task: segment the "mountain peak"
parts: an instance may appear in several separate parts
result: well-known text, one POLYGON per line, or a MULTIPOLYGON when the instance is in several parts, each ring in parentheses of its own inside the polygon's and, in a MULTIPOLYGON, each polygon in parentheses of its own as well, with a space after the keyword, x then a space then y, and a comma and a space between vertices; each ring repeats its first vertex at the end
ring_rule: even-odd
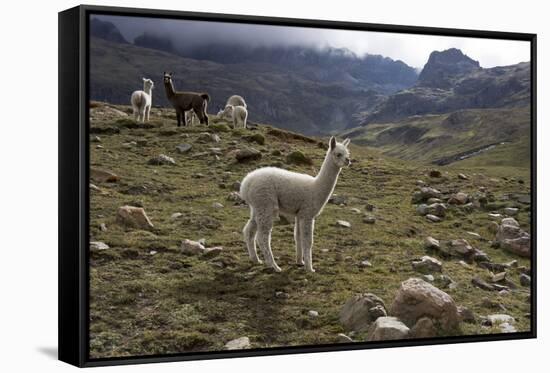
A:
POLYGON ((92 18, 90 22, 90 30, 91 36, 97 37, 105 40, 119 43, 128 44, 128 42, 123 36, 117 27, 113 23, 96 18, 92 18))
POLYGON ((430 55, 428 61, 424 67, 419 77, 419 85, 427 87, 442 88, 449 88, 452 84, 453 80, 458 77, 475 70, 481 69, 479 62, 472 59, 466 55, 461 50, 454 48, 441 51, 433 51, 430 55))

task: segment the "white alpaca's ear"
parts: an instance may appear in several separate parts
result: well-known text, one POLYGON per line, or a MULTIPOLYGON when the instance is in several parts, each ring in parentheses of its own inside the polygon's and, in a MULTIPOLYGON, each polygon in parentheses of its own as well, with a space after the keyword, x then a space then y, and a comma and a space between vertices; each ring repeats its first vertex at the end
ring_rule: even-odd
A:
POLYGON ((330 146, 331 151, 332 150, 334 149, 336 145, 336 141, 334 137, 331 137, 329 142, 330 146))
POLYGON ((351 140, 348 138, 347 138, 343 141, 343 145, 347 147, 349 144, 351 140))
POLYGON ((144 81, 148 80, 147 79, 143 77, 142 80, 144 81))

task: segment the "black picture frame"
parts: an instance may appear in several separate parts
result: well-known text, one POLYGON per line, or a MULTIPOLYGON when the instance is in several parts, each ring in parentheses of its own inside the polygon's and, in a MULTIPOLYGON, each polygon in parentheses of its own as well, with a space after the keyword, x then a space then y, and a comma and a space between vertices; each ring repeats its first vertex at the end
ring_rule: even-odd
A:
POLYGON ((537 220, 536 130, 537 34, 470 30, 348 22, 236 15, 81 5, 59 13, 59 109, 59 245, 58 249, 59 273, 59 311, 58 322, 59 360, 81 367, 226 358, 349 350, 426 345, 536 338, 537 324, 537 305, 536 286, 537 282, 536 237, 537 220), (89 23, 89 14, 117 15, 275 25, 433 35, 530 41, 531 49, 531 208, 532 265, 531 332, 496 334, 378 342, 356 342, 347 344, 321 345, 228 351, 197 352, 168 355, 91 359, 88 354, 89 348, 88 328, 89 296, 89 213, 89 98, 88 94, 89 80, 89 23))

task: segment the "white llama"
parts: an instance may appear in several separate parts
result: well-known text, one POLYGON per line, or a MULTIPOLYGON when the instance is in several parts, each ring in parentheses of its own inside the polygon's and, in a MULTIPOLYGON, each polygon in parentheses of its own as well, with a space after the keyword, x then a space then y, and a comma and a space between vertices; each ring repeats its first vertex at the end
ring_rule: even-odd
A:
POLYGON ((186 126, 191 126, 195 124, 195 118, 197 118, 198 119, 194 111, 192 110, 187 110, 189 111, 185 111, 184 115, 185 123, 186 126))
POLYGON ((332 137, 329 143, 329 148, 319 173, 315 177, 272 167, 260 168, 249 173, 242 181, 240 191, 240 197, 250 205, 251 216, 244 228, 243 232, 250 258, 255 263, 262 263, 257 254, 256 247, 256 240, 259 245, 267 264, 277 272, 281 271, 280 267, 275 263, 271 248, 271 234, 274 218, 280 214, 286 217, 295 219, 294 235, 296 246, 296 262, 300 265, 305 264, 306 271, 315 272, 312 265, 312 251, 314 224, 315 218, 319 216, 332 193, 335 187, 341 168, 350 164, 349 139, 339 143, 332 137))
POLYGON ((247 129, 247 122, 248 112, 246 107, 240 106, 227 105, 224 110, 219 112, 218 115, 221 118, 230 118, 233 124, 233 128, 241 127, 247 129))
POLYGON ((241 106, 245 108, 247 108, 247 105, 243 97, 238 95, 233 95, 229 97, 226 103, 226 106, 230 105, 235 106, 241 106))
POLYGON ((131 96, 131 105, 132 103, 134 117, 136 121, 141 121, 142 122, 149 121, 150 111, 152 104, 152 90, 154 87, 154 82, 150 79, 143 78, 143 82, 144 86, 143 90, 134 91, 131 96))

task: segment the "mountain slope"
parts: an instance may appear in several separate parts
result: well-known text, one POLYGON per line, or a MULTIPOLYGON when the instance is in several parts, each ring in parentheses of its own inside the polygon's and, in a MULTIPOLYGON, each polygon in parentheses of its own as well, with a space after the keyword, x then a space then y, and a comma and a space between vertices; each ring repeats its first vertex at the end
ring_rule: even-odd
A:
POLYGON ((446 113, 461 109, 484 108, 517 107, 528 105, 530 101, 530 63, 526 62, 508 66, 483 69, 480 65, 454 48, 443 52, 433 52, 421 73, 418 81, 414 87, 406 89, 391 95, 372 111, 362 115, 362 124, 390 122, 415 115, 446 113))
POLYGON ((485 162, 489 163, 497 160, 506 165, 529 167, 530 110, 528 106, 520 108, 482 109, 469 109, 456 111, 448 114, 434 114, 418 116, 412 116, 389 123, 374 123, 344 132, 341 136, 350 136, 354 142, 378 148, 386 155, 403 159, 442 164, 451 163, 472 157, 477 157, 486 152, 485 162), (507 152, 497 152, 491 162, 491 153, 506 143, 507 152))
POLYGON ((169 106, 162 84, 163 71, 174 71, 176 89, 209 93, 212 99, 209 105, 209 113, 217 112, 218 108, 223 107, 228 97, 234 94, 240 94, 246 99, 249 110, 249 117, 252 121, 273 123, 280 127, 308 134, 327 133, 341 131, 359 124, 354 114, 358 112, 372 110, 385 96, 373 90, 364 90, 352 89, 343 84, 315 81, 300 73, 271 64, 258 63, 226 64, 186 58, 169 53, 127 44, 114 43, 97 38, 90 38, 90 93, 92 99, 126 105, 133 90, 141 89, 141 80, 143 76, 153 79, 156 85, 153 94, 153 105, 169 106))

